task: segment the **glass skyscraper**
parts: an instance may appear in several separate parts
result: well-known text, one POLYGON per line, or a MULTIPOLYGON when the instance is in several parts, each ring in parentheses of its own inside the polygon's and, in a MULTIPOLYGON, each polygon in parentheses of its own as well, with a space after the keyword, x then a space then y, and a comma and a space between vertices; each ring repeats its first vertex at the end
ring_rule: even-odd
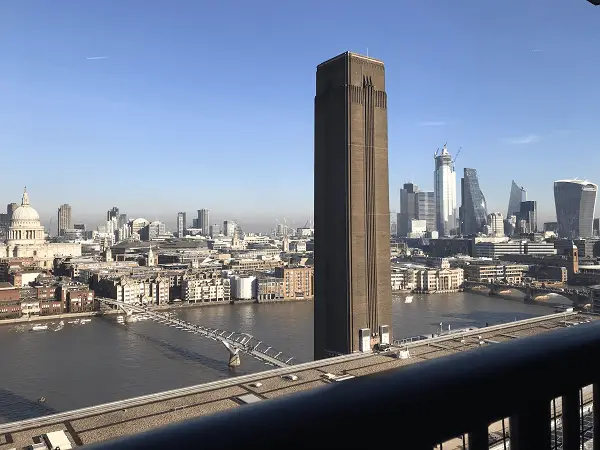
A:
POLYGON ((445 144, 440 154, 435 155, 434 189, 436 202, 436 226, 440 236, 448 236, 456 232, 457 225, 457 214, 456 175, 452 158, 445 144))
POLYGON ((514 180, 512 182, 509 201, 508 209, 506 218, 508 219, 513 215, 518 217, 520 213, 521 206, 521 202, 525 202, 527 199, 526 191, 523 187, 519 187, 514 180))
POLYGON ((576 180, 560 180, 554 182, 554 194, 559 237, 564 238, 588 238, 593 236, 593 224, 596 198, 598 186, 590 182, 574 179, 576 180))
POLYGON ((480 188, 476 169, 469 168, 465 168, 463 177, 461 180, 461 198, 460 217, 461 235, 473 235, 482 232, 487 222, 487 207, 485 198, 480 188))

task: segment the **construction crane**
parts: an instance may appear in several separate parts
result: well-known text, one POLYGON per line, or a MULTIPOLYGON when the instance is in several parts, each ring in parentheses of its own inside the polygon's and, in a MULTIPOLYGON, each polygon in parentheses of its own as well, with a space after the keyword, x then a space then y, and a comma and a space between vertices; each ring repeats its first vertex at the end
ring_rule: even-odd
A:
POLYGON ((453 160, 452 161, 452 169, 454 172, 455 166, 455 162, 463 147, 461 146, 458 150, 453 160))
MULTIPOLYGON (((438 147, 435 152, 434 154, 434 158, 437 158, 438 154, 439 154, 440 148, 438 147)), ((446 142, 443 147, 443 149, 446 149, 447 147, 447 142, 446 142)))
POLYGON ((283 221, 284 219, 284 227, 283 229, 284 237, 287 237, 288 235, 288 229, 287 220, 284 216, 283 221))

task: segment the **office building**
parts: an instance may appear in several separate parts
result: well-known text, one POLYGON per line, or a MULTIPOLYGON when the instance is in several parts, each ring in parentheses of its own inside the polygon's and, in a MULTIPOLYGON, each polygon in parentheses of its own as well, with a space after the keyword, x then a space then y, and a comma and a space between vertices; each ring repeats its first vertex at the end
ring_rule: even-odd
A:
POLYGON ((400 212, 397 216, 397 237, 407 237, 410 232, 410 223, 413 219, 426 221, 426 232, 436 231, 435 194, 436 193, 419 190, 418 186, 412 183, 406 183, 400 191, 400 212))
POLYGON ((594 218, 593 223, 593 235, 595 236, 599 236, 600 234, 600 219, 596 218, 594 218))
POLYGON ((409 232, 409 223, 411 220, 416 218, 417 211, 416 210, 416 192, 418 192, 418 186, 412 183, 406 183, 400 191, 400 211, 397 217, 397 229, 399 237, 406 237, 409 232))
POLYGON ((149 223, 140 230, 140 239, 144 241, 150 241, 158 238, 161 236, 165 236, 166 232, 166 228, 165 224, 159 221, 154 221, 149 223))
POLYGON ((506 217, 509 218, 512 216, 516 216, 518 222, 518 217, 520 213, 521 203, 527 200, 527 195, 525 190, 523 187, 519 187, 513 179, 510 194, 509 203, 506 217))
POLYGON ((234 237, 237 229, 237 225, 235 221, 231 221, 231 220, 227 221, 227 220, 223 222, 223 232, 224 236, 229 237, 234 237))
POLYGON ((315 242, 314 359, 320 359, 334 355, 369 350, 378 342, 390 342, 391 304, 390 229, 388 163, 387 101, 384 64, 378 60, 353 53, 347 52, 318 65, 316 76, 315 115, 315 169, 314 174, 315 242))
POLYGON ((504 226, 505 226, 503 217, 501 213, 497 212, 493 212, 488 215, 487 222, 488 230, 488 234, 495 237, 500 237, 504 236, 504 226))
POLYGON ((208 236, 210 232, 209 211, 208 209, 202 209, 198 210, 197 228, 201 229, 202 235, 207 236, 208 236))
POLYGON ((435 193, 432 191, 418 191, 416 194, 416 200, 417 210, 416 219, 425 221, 427 232, 431 233, 436 231, 436 212, 435 193))
POLYGON ((481 258, 489 258, 496 259, 504 255, 556 255, 556 250, 553 243, 522 241, 514 240, 516 241, 500 242, 479 242, 475 244, 475 256, 481 258))
POLYGON ((183 238, 187 229, 186 214, 186 212, 178 212, 177 217, 177 235, 179 238, 183 238))
POLYGON ((209 226, 209 236, 212 238, 214 238, 220 235, 221 233, 221 228, 220 224, 214 224, 209 226))
POLYGON ((72 225, 71 206, 67 204, 62 204, 58 209, 58 226, 57 224, 58 232, 58 236, 64 236, 64 230, 71 229, 72 225))
POLYGON ((558 230, 558 223, 556 222, 544 222, 543 229, 544 232, 557 232, 558 230))
POLYGON ((564 238, 588 238, 593 236, 593 223, 597 190, 597 185, 589 182, 575 179, 576 180, 559 180, 554 183, 554 194, 559 237, 564 238))
POLYGON ((435 183, 434 188, 436 203, 436 226, 437 230, 441 236, 449 236, 455 234, 458 225, 457 208, 456 181, 456 175, 453 160, 445 144, 441 153, 434 154, 435 164, 434 179, 435 183))
POLYGON ((13 202, 14 203, 9 203, 7 206, 7 212, 8 220, 10 221, 12 217, 14 210, 16 210, 19 206, 18 204, 13 202))
POLYGON ((520 205, 520 211, 518 217, 520 232, 525 233, 534 233, 538 231, 537 220, 537 201, 523 201, 520 205))
POLYGON ((487 222, 487 207, 485 198, 480 188, 476 169, 469 168, 465 168, 463 178, 461 178, 461 195, 460 220, 460 230, 462 235, 467 236, 483 232, 487 222))
POLYGON ((113 207, 113 208, 107 211, 107 221, 111 221, 113 219, 117 219, 118 221, 119 215, 119 208, 117 207, 113 207))
POLYGON ((118 218, 118 227, 120 228, 126 226, 128 222, 128 219, 127 214, 120 214, 118 218))

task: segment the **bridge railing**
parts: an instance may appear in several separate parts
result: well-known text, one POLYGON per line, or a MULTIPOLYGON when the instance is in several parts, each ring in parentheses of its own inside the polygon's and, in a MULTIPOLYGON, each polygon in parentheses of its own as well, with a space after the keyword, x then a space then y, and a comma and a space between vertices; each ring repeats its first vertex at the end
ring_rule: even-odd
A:
MULTIPOLYGON (((166 316, 165 312, 148 310, 146 308, 136 304, 125 304, 114 299, 106 298, 96 299, 108 305, 116 306, 120 306, 133 309, 140 313, 145 313, 154 316, 162 318, 171 322, 179 322, 188 326, 195 327, 208 337, 217 340, 224 340, 241 345, 241 350, 256 357, 260 354, 276 360, 287 365, 291 365, 295 363, 294 358, 284 354, 283 352, 277 350, 249 334, 241 332, 234 332, 217 328, 214 328, 188 322, 181 319, 166 316)), ((269 364, 267 360, 262 361, 269 364)))
MULTIPOLYGON (((566 450, 580 448, 585 433, 581 418, 582 412, 580 394, 584 386, 593 385, 593 409, 600 407, 600 368, 595 359, 600 353, 600 322, 593 322, 427 361, 375 375, 361 377, 273 400, 267 400, 133 437, 101 444, 94 448, 112 450, 147 448, 185 448, 198 443, 207 448, 219 448, 226 442, 238 442, 268 448, 329 448, 370 448, 380 442, 393 441, 398 448, 433 449, 436 445, 466 434, 470 450, 487 449, 489 425, 506 418, 510 450, 549 449, 557 442, 557 426, 553 426, 551 402, 558 397, 562 402, 562 414, 560 422, 562 447, 566 450)), ((595 435, 600 432, 600 414, 594 414, 592 427, 595 435)), ((599 439, 594 441, 594 449, 600 448, 599 439)))

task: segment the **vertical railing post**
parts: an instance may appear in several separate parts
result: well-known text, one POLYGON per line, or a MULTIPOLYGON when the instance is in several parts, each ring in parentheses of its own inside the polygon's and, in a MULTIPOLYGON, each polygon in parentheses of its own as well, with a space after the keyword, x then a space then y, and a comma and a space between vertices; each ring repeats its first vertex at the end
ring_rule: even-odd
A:
POLYGON ((600 383, 594 383, 593 386, 593 442, 593 450, 600 450, 600 383))
POLYGON ((489 450, 488 440, 488 436, 489 426, 486 424, 479 424, 473 429, 468 433, 468 450, 489 450))
POLYGON ((550 399, 546 400, 532 402, 526 409, 517 412, 509 418, 510 434, 510 450, 532 450, 532 443, 535 443, 535 448, 545 449, 549 449, 551 444, 551 426, 550 399))
POLYGON ((562 396, 562 418, 563 440, 563 450, 578 450, 582 447, 580 446, 581 438, 581 431, 579 401, 579 389, 575 388, 576 389, 570 389, 566 394, 562 396))

